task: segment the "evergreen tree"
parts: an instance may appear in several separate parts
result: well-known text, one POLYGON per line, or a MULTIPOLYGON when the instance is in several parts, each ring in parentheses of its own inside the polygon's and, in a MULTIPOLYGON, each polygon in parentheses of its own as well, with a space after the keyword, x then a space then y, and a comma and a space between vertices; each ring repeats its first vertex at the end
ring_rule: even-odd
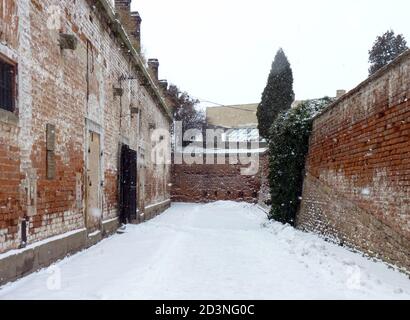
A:
POLYGON ((293 83, 293 73, 289 62, 283 50, 281 48, 276 54, 268 79, 266 87, 262 95, 262 100, 258 107, 257 113, 258 123, 258 128, 261 136, 269 141, 269 129, 280 112, 290 109, 291 106, 294 100, 293 83))
POLYGON ((371 65, 369 69, 370 76, 383 67, 391 62, 402 53, 408 49, 406 41, 403 36, 400 34, 396 36, 394 31, 390 30, 385 33, 377 38, 372 48, 369 52, 369 61, 371 65))

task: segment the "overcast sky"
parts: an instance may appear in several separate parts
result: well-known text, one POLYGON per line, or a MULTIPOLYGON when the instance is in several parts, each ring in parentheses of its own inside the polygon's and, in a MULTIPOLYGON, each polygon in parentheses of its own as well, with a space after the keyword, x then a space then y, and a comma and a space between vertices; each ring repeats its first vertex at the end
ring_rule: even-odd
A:
POLYGON ((410 43, 410 0, 345 0, 341 1, 317 0, 253 0, 133 0, 132 9, 140 12, 142 19, 142 41, 147 58, 158 58, 160 62, 160 78, 167 79, 195 97, 223 104, 237 104, 259 102, 265 85, 272 61, 278 48, 282 47, 289 58, 294 74, 294 88, 297 99, 318 98, 326 95, 334 96, 337 89, 352 89, 368 76, 368 52, 376 37, 391 28, 397 33, 402 33, 410 43))

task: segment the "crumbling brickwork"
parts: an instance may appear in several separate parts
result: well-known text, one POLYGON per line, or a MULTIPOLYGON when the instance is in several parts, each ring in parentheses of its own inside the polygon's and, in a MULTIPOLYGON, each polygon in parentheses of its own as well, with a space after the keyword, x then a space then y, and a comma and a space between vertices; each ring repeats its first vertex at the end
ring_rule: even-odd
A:
POLYGON ((390 65, 383 69, 336 102, 315 119, 306 166, 307 175, 304 184, 303 199, 298 219, 298 226, 303 229, 317 232, 396 265, 410 269, 410 86, 410 52, 407 52, 390 65))
POLYGON ((89 148, 89 132, 94 132, 100 136, 101 186, 97 197, 102 209, 101 221, 118 217, 119 153, 121 144, 126 144, 139 153, 138 179, 145 185, 138 188, 139 209, 142 213, 146 206, 154 205, 170 198, 170 166, 155 166, 151 159, 152 143, 150 137, 153 128, 169 130, 171 118, 158 88, 157 79, 152 79, 134 54, 122 36, 120 28, 115 21, 115 11, 104 6, 105 0, 91 0, 63 1, 59 0, 2 0, 0 4, 0 58, 16 64, 16 106, 13 113, 0 109, 0 253, 17 248, 22 244, 22 220, 28 220, 27 242, 32 243, 52 236, 87 227, 86 220, 86 193, 87 173, 91 164, 88 158, 89 148), (55 125, 54 177, 48 177, 48 155, 46 129, 47 124, 55 125), (77 43, 75 48, 63 48, 61 44, 62 34, 73 36, 77 43), (121 89, 121 94, 117 95, 114 88, 121 89))
POLYGON ((259 194, 262 182, 262 175, 267 173, 265 170, 260 170, 266 167, 266 154, 260 154, 259 163, 261 168, 255 175, 242 175, 240 170, 247 166, 239 164, 229 164, 229 156, 226 156, 226 164, 174 164, 172 167, 172 200, 176 202, 186 202, 203 203, 215 201, 243 201, 253 203, 257 203, 259 199, 259 194))

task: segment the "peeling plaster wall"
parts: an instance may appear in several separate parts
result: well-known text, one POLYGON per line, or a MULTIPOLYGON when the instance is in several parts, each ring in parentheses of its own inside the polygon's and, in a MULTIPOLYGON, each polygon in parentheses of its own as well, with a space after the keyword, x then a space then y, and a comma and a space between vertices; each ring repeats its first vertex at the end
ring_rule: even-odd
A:
POLYGON ((19 20, 19 15, 17 15, 17 0, 12 1, 8 0, 0 0, 0 43, 9 43, 11 47, 16 48, 18 44, 17 43, 18 40, 16 36, 16 31, 18 30, 19 20))
POLYGON ((151 145, 149 124, 169 130, 169 120, 160 109, 158 103, 138 80, 119 82, 121 76, 139 78, 133 60, 110 28, 108 18, 89 0, 66 1, 48 0, 0 0, 0 14, 7 13, 0 17, 0 54, 16 63, 18 68, 17 87, 17 107, 14 113, 0 111, 0 253, 20 247, 21 241, 21 220, 27 217, 29 221, 28 236, 29 243, 85 227, 84 199, 87 152, 87 129, 93 126, 101 136, 102 187, 101 194, 104 221, 118 216, 118 173, 120 144, 126 142, 135 150, 143 149, 145 153, 145 194, 139 195, 145 207, 170 199, 168 184, 170 177, 169 166, 158 168, 150 161, 151 145), (56 128, 56 145, 55 149, 56 175, 54 179, 47 179, 46 164, 46 124, 53 124, 56 128), (76 50, 61 50, 59 44, 59 32, 75 35, 79 42, 76 50), (141 111, 140 116, 130 115, 130 104, 136 105, 141 111), (113 86, 124 88, 123 97, 114 97, 113 86))
POLYGON ((314 231, 361 250, 373 256, 379 257, 393 264, 410 269, 410 86, 410 52, 406 52, 395 62, 374 75, 332 106, 315 120, 306 165, 307 175, 305 180, 302 205, 298 218, 298 226, 303 229, 314 231))

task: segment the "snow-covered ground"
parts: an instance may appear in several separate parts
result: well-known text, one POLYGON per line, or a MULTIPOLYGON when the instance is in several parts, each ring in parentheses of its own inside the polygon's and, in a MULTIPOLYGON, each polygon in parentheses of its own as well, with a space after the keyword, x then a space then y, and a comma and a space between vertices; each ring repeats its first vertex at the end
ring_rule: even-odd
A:
POLYGON ((410 280, 404 275, 379 262, 374 262, 338 246, 326 242, 314 235, 300 232, 290 227, 268 221, 263 212, 256 207, 248 204, 228 202, 218 202, 204 205, 192 204, 175 204, 164 214, 144 224, 127 227, 125 234, 114 236, 87 250, 66 259, 50 267, 4 287, 0 291, 0 299, 293 299, 410 299, 410 280))

